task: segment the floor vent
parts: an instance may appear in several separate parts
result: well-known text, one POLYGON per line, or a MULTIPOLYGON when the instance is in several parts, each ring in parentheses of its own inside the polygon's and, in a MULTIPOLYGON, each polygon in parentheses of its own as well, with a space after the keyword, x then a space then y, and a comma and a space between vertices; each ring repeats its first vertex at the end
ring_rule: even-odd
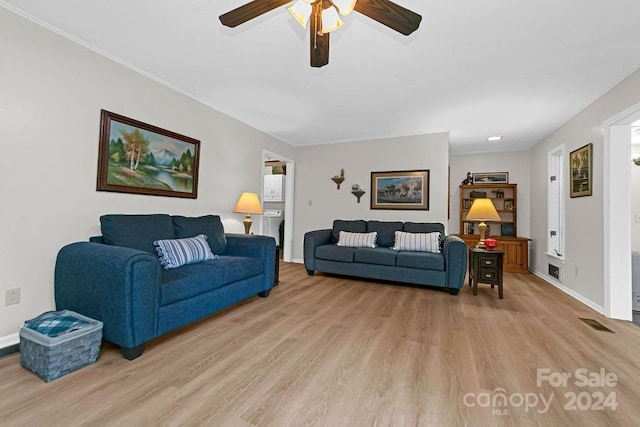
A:
POLYGON ((615 333, 597 321, 593 319, 583 318, 578 318, 582 321, 593 328, 594 329, 600 331, 604 331, 612 333, 615 333))

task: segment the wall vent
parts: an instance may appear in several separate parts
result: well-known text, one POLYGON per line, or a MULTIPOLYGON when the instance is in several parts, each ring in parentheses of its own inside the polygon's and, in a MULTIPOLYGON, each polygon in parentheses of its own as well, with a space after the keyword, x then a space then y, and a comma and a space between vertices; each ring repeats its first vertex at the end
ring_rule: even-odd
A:
POLYGON ((560 281, 561 281, 560 270, 560 268, 554 265, 550 264, 548 264, 548 274, 553 277, 560 281))

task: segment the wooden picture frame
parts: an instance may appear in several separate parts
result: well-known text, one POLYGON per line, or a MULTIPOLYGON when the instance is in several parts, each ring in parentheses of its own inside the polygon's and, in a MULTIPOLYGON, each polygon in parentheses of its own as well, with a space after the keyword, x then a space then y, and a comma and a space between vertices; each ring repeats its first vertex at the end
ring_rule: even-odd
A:
POLYGON ((98 160, 97 191, 104 191, 197 199, 199 152, 201 141, 101 109, 101 119, 98 160))
POLYGON ((592 187, 593 173, 592 169, 593 163, 593 157, 592 150, 593 144, 590 143, 571 152, 569 158, 570 174, 570 197, 573 198, 593 195, 592 194, 592 187))
POLYGON ((482 173, 473 173, 472 176, 473 179, 472 184, 507 184, 509 181, 509 172, 484 172, 482 173))
POLYGON ((371 172, 371 188, 372 192, 370 209, 397 210, 429 210, 429 170, 410 170, 406 171, 371 172))

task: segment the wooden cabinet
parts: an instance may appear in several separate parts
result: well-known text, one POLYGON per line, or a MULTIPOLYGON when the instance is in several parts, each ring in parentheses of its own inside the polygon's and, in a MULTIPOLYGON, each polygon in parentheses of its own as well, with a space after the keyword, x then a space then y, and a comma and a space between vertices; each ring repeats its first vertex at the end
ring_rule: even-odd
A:
MULTIPOLYGON (((528 266, 528 244, 531 239, 522 237, 509 237, 503 236, 496 238, 498 242, 497 250, 504 252, 503 265, 503 271, 513 273, 529 273, 528 266)), ((479 235, 471 235, 457 234, 466 244, 470 248, 475 247, 479 240, 479 235)))
POLYGON ((531 239, 524 237, 517 237, 517 184, 477 184, 475 185, 460 185, 460 232, 458 236, 464 240, 468 247, 475 247, 479 240, 479 221, 467 221, 466 216, 474 199, 479 197, 491 199, 501 219, 500 221, 486 221, 488 227, 487 236, 495 237, 498 242, 497 250, 504 251, 503 268, 505 272, 522 273, 528 273, 528 243, 531 239))
POLYGON ((488 227, 487 234, 495 237, 502 236, 509 236, 513 237, 517 236, 517 184, 480 184, 476 185, 460 185, 460 234, 479 234, 479 226, 480 221, 469 221, 465 218, 475 198, 486 198, 491 199, 501 219, 500 221, 496 221, 486 222, 488 227))
POLYGON ((280 174, 274 175, 264 175, 264 183, 263 202, 281 202, 285 200, 285 181, 286 175, 280 174))

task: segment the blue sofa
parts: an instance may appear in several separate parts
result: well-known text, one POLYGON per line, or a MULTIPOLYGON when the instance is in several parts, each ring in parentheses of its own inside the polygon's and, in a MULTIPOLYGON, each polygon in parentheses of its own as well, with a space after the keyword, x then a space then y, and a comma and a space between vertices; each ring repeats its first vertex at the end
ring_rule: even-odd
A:
POLYGON ((457 236, 445 236, 443 223, 427 223, 351 220, 334 220, 333 228, 307 232, 304 237, 304 263, 309 276, 318 271, 336 274, 440 287, 445 288, 453 295, 457 295, 464 284, 466 273, 467 248, 464 242, 457 236), (399 251, 393 249, 396 230, 411 233, 426 233, 439 232, 441 237, 440 253, 409 251, 399 251), (340 231, 356 233, 377 233, 377 248, 337 246, 340 231))
POLYGON ((274 283, 275 265, 275 239, 266 236, 231 234, 225 233, 219 216, 188 217, 155 214, 151 215, 105 215, 100 218, 102 236, 91 238, 89 242, 77 242, 65 246, 58 253, 55 269, 55 301, 57 310, 69 309, 103 322, 103 339, 119 346, 125 358, 131 360, 141 355, 146 342, 255 295, 267 297, 274 283), (208 236, 206 242, 217 259, 183 265, 177 268, 163 269, 153 242, 162 239, 180 239, 196 236, 200 234, 208 236))

